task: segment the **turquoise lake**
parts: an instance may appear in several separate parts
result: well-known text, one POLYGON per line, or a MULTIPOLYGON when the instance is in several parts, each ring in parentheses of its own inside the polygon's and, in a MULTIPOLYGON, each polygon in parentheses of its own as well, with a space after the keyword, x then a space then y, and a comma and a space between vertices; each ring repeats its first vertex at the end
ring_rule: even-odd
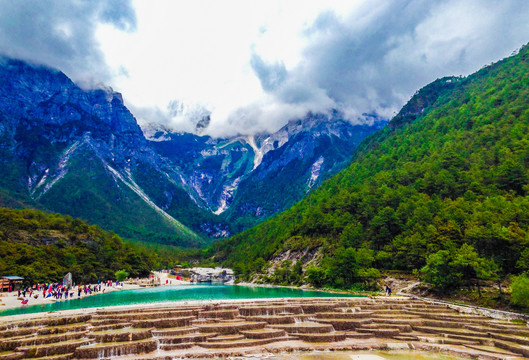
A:
POLYGON ((0 311, 0 316, 67 310, 86 308, 139 304, 143 303, 148 304, 177 301, 210 300, 233 299, 287 298, 310 297, 354 297, 359 295, 348 295, 314 291, 307 291, 296 289, 269 287, 257 287, 222 285, 181 285, 179 286, 164 286, 149 288, 130 290, 116 291, 108 293, 89 296, 84 298, 59 301, 54 303, 0 311))

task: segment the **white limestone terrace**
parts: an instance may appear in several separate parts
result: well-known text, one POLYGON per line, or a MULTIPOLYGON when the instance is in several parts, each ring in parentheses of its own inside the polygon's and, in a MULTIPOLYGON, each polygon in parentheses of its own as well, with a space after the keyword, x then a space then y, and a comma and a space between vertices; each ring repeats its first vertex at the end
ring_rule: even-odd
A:
POLYGON ((527 324, 494 319, 474 313, 462 313, 445 305, 407 297, 392 297, 238 299, 146 305, 97 308, 54 313, 19 315, 0 318, 1 356, 5 359, 66 359, 101 358, 118 360, 131 359, 161 360, 179 358, 268 358, 285 360, 304 358, 317 351, 323 360, 354 359, 369 360, 373 358, 358 355, 377 355, 384 358, 380 351, 394 351, 414 357, 412 349, 452 356, 456 359, 518 360, 529 357, 529 330, 527 324), (334 354, 330 358, 323 354, 334 354))

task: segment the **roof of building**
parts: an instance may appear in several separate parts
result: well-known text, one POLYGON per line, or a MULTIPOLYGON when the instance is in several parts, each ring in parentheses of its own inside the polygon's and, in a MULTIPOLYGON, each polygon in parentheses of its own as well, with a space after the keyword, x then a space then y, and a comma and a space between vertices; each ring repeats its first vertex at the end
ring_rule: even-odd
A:
POLYGON ((24 278, 23 277, 15 276, 3 276, 3 278, 11 280, 24 280, 24 278))

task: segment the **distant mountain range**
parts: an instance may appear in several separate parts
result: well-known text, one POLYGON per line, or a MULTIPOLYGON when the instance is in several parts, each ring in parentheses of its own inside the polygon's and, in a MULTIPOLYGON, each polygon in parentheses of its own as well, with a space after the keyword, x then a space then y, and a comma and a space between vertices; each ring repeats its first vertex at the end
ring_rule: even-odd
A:
POLYGON ((227 139, 218 139, 186 133, 174 133, 158 125, 151 124, 143 130, 152 147, 161 157, 166 165, 179 175, 181 184, 196 202, 229 223, 236 232, 254 225, 274 214, 287 208, 302 198, 312 189, 320 185, 323 180, 348 165, 353 150, 363 138, 384 126, 385 122, 377 119, 370 125, 354 125, 342 119, 337 112, 330 116, 309 114, 303 119, 292 121, 275 133, 256 136, 240 136, 227 139))
MULTIPOLYGON (((209 242, 208 237, 225 237, 258 223, 297 202, 326 178, 347 166, 353 151, 363 138, 384 126, 386 121, 374 117, 369 125, 352 125, 335 112, 329 115, 309 114, 303 119, 292 121, 274 134, 219 139, 187 133, 177 133, 156 124, 150 124, 142 129, 125 106, 121 95, 109 89, 82 90, 60 71, 4 58, 0 60, 0 163, 2 170, 0 181, 0 205, 14 207, 32 207, 79 217, 113 231, 127 238, 190 247, 202 246, 209 242)), ((200 121, 201 130, 208 127, 209 120, 200 121)))
POLYGON ((437 289, 445 292, 463 285, 495 280, 529 271, 529 44, 517 53, 466 77, 447 77, 439 79, 419 90, 384 129, 365 139, 356 149, 350 165, 327 181, 309 196, 282 213, 248 230, 216 244, 208 253, 215 261, 234 268, 243 279, 285 284, 308 282, 316 286, 329 286, 345 288, 370 287, 370 280, 379 278, 381 270, 395 270, 418 274, 437 289))

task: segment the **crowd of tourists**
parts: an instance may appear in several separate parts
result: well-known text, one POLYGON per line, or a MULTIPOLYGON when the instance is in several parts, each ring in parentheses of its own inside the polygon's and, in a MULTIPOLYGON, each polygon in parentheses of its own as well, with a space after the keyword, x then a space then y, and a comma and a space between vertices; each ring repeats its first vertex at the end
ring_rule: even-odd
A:
MULTIPOLYGON (((83 284, 67 286, 61 283, 49 283, 37 284, 24 288, 18 290, 18 297, 24 299, 23 302, 27 303, 27 298, 32 298, 37 299, 41 296, 44 298, 51 298, 59 300, 64 299, 70 299, 75 297, 76 293, 78 298, 95 293, 105 292, 106 288, 115 285, 111 280, 101 282, 99 280, 97 284, 83 284)), ((123 286, 123 284, 116 281, 115 286, 119 285, 123 286)))

